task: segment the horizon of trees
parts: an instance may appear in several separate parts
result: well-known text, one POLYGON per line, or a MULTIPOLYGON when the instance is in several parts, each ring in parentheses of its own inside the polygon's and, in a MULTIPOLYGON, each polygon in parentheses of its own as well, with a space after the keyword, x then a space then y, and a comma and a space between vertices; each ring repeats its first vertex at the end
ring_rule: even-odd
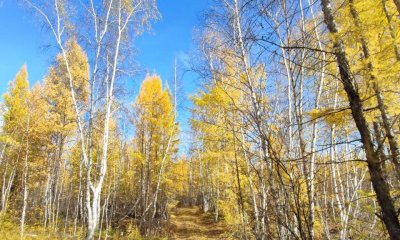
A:
POLYGON ((0 182, 1 186, 0 233, 24 237, 31 231, 53 237, 116 238, 139 239, 143 237, 165 236, 171 205, 197 206, 228 226, 231 239, 400 239, 399 209, 400 151, 398 146, 400 131, 400 17, 400 2, 396 0, 215 0, 204 16, 204 25, 196 34, 197 51, 193 54, 191 70, 199 74, 202 86, 191 97, 191 145, 186 155, 179 155, 179 124, 177 120, 177 70, 175 65, 174 88, 163 87, 159 75, 146 75, 134 102, 126 105, 120 98, 120 80, 130 74, 131 40, 142 33, 159 14, 154 0, 132 0, 86 1, 86 5, 71 5, 76 2, 56 0, 52 2, 24 0, 25 5, 34 11, 48 28, 59 51, 41 84, 29 86, 26 66, 22 67, 5 95, 0 140, 0 182))

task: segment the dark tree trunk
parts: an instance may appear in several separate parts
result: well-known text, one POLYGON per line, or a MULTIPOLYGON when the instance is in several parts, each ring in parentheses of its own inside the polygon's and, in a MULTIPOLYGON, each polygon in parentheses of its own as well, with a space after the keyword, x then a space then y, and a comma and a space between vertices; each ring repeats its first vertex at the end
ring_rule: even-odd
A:
MULTIPOLYGON (((385 180, 378 154, 375 150, 368 125, 364 115, 362 101, 356 88, 355 83, 346 55, 345 49, 342 40, 338 39, 333 43, 336 60, 338 65, 342 84, 347 95, 352 113, 352 116, 359 131, 365 152, 372 184, 382 211, 382 219, 389 233, 391 239, 395 240, 400 238, 400 226, 391 196, 390 196, 388 183, 385 180)), ((333 15, 330 0, 321 0, 324 19, 328 29, 331 34, 337 34, 338 32, 336 24, 333 15)))

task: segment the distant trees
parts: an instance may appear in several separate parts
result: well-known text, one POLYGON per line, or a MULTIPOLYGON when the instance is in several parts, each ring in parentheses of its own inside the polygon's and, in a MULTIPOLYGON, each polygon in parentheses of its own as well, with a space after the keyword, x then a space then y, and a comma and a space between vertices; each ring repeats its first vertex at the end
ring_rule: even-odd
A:
MULTIPOLYGON (((15 79, 10 85, 9 93, 5 95, 5 111, 3 118, 1 141, 3 149, 1 167, 2 180, 1 211, 2 221, 16 221, 8 213, 16 213, 20 222, 20 234, 24 237, 25 225, 40 224, 46 231, 65 232, 76 235, 81 234, 78 228, 87 221, 87 208, 85 208, 85 166, 83 165, 77 126, 73 113, 73 101, 65 90, 68 82, 65 81, 62 62, 56 61, 45 78, 43 88, 39 85, 29 88, 26 66, 22 67, 15 79)), ((117 118, 110 120, 110 151, 107 160, 110 172, 105 178, 99 217, 99 229, 108 232, 118 223, 126 227, 125 232, 133 231, 134 227, 123 221, 127 218, 132 219, 144 235, 155 234, 168 217, 169 189, 175 187, 170 181, 175 177, 169 173, 173 166, 172 160, 177 153, 179 127, 176 121, 174 104, 169 88, 162 88, 161 79, 157 76, 148 76, 143 82, 140 92, 133 106, 134 115, 123 115, 131 118, 136 133, 127 140, 119 126, 117 118)), ((86 55, 73 39, 68 46, 68 56, 75 59, 73 66, 81 66, 73 72, 74 79, 84 79, 88 76, 85 72, 86 55)), ((92 134, 92 157, 95 161, 95 168, 101 167, 100 157, 102 152, 102 131, 95 129, 92 134)), ((74 86, 80 106, 84 105, 88 98, 88 87, 77 82, 74 86)), ((104 113, 95 116, 92 126, 101 126, 105 120, 104 113)))
POLYGON ((169 89, 163 89, 161 79, 157 76, 147 76, 142 84, 134 106, 135 110, 134 118, 135 134, 134 140, 135 144, 134 152, 137 157, 135 160, 139 162, 139 171, 140 180, 138 183, 139 200, 138 198, 140 226, 146 232, 152 230, 157 219, 167 219, 167 196, 166 181, 165 177, 173 156, 177 151, 177 140, 178 126, 176 122, 174 107, 169 89))

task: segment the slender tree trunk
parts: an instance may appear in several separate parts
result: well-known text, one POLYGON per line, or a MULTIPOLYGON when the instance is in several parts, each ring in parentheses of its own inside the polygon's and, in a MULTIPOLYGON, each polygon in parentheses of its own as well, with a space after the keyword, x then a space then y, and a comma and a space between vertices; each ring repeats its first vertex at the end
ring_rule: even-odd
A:
POLYGON ((250 160, 247 155, 247 150, 245 146, 245 140, 244 131, 242 127, 241 128, 241 135, 242 135, 241 139, 241 143, 242 149, 246 164, 250 191, 254 214, 255 222, 256 220, 255 235, 257 240, 263 240, 264 238, 264 233, 262 230, 262 223, 260 223, 260 215, 258 206, 257 201, 257 196, 255 191, 253 182, 250 169, 251 169, 250 162, 250 160))
POLYGON ((2 165, 6 149, 7 148, 7 144, 4 144, 1 151, 0 158, 0 167, 2 165))
MULTIPOLYGON (((169 154, 170 148, 173 138, 173 134, 175 130, 175 125, 173 122, 173 128, 172 126, 171 131, 168 137, 168 140, 166 149, 162 159, 160 168, 158 174, 157 178, 156 189, 154 194, 153 205, 153 209, 152 220, 154 220, 156 213, 157 209, 158 195, 160 190, 161 180, 163 175, 165 162, 166 162, 168 154, 169 154)), ((175 117, 173 121, 174 123, 175 121, 175 117)))
POLYGON ((16 166, 13 166, 11 172, 7 179, 6 169, 4 170, 3 179, 2 191, 1 202, 1 209, 0 213, 4 211, 6 211, 7 207, 8 199, 9 194, 14 181, 14 178, 16 174, 16 166), (7 181, 5 180, 8 179, 7 181))
POLYGON ((76 233, 78 220, 79 216, 82 218, 83 218, 83 208, 84 210, 83 203, 83 195, 82 190, 83 172, 83 161, 80 161, 79 168, 79 184, 77 198, 77 202, 75 210, 74 227, 74 236, 76 233))
POLYGON ((330 158, 331 164, 330 162, 332 180, 333 186, 333 191, 335 198, 336 203, 339 210, 340 224, 340 239, 343 240, 347 239, 346 236, 346 232, 344 226, 345 213, 344 212, 344 206, 343 202, 340 198, 339 194, 338 181, 336 174, 336 166, 334 165, 338 164, 336 161, 335 132, 335 128, 334 124, 331 128, 331 133, 330 154, 330 158))
POLYGON ((220 197, 220 180, 219 182, 220 174, 220 157, 218 156, 216 160, 217 163, 216 168, 216 198, 215 202, 214 217, 214 221, 217 222, 219 218, 219 207, 218 205, 220 197))
POLYGON ((28 115, 28 118, 26 132, 26 138, 25 155, 23 171, 23 177, 22 181, 23 191, 23 203, 21 216, 20 227, 20 233, 22 239, 24 236, 24 232, 26 213, 27 206, 28 190, 27 180, 28 176, 28 165, 29 145, 29 134, 30 120, 28 115))
MULTIPOLYGON (((388 27, 391 35, 394 47, 394 50, 397 62, 398 61, 400 61, 400 52, 399 47, 396 42, 396 37, 395 30, 393 27, 392 22, 393 22, 388 10, 387 3, 388 0, 382 0, 382 5, 384 13, 388 23, 388 27)), ((400 0, 394 0, 399 2, 400 2, 400 0)))

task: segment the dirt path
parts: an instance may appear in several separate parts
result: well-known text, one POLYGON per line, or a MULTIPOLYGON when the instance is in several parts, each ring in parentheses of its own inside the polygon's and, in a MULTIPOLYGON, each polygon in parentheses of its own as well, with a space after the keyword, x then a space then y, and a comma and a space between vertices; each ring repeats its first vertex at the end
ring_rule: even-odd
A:
POLYGON ((196 207, 190 208, 185 208, 175 207, 171 209, 171 215, 169 227, 170 239, 177 239, 175 240, 184 239, 198 240, 203 239, 228 239, 223 235, 226 231, 226 227, 222 223, 218 223, 214 222, 211 215, 202 213, 200 209, 196 207))

